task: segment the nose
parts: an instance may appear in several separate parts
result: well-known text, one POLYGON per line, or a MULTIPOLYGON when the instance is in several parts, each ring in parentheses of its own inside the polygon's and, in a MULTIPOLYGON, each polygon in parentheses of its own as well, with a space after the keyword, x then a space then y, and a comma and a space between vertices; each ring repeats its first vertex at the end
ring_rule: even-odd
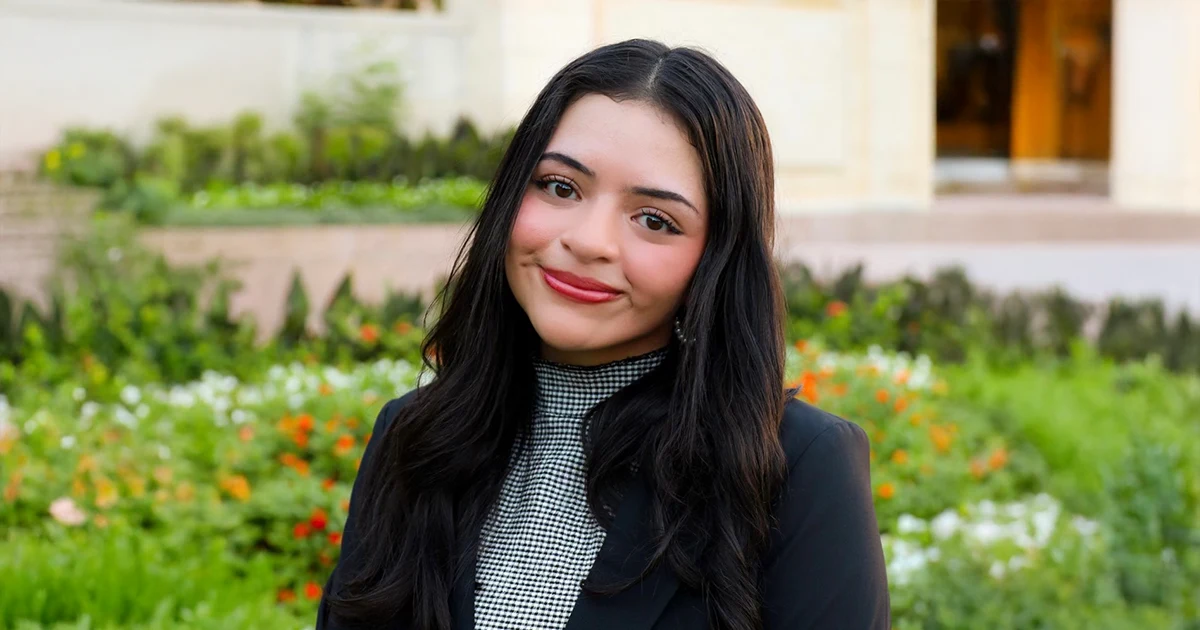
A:
POLYGON ((597 202, 580 209, 575 213, 578 218, 571 227, 562 233, 560 239, 562 246, 573 254, 582 262, 613 262, 619 257, 619 232, 620 210, 614 206, 597 202))

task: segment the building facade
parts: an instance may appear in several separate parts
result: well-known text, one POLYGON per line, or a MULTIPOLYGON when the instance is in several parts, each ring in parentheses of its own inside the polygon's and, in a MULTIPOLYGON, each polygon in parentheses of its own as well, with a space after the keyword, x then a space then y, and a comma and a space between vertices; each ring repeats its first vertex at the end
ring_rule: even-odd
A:
POLYGON ((400 62, 407 85, 405 126, 443 132, 462 114, 489 128, 515 123, 548 77, 568 59, 596 45, 635 36, 703 47, 725 62, 755 96, 772 131, 782 212, 877 210, 921 211, 930 208, 942 173, 982 166, 1009 183, 1092 177, 1123 209, 1200 211, 1200 39, 1200 1, 1172 0, 445 0, 442 13, 321 9, 163 0, 0 0, 0 168, 27 168, 67 125, 106 126, 135 135, 148 133, 157 118, 174 113, 198 122, 226 121, 242 110, 258 110, 270 121, 286 123, 303 90, 316 86, 365 48, 400 62))

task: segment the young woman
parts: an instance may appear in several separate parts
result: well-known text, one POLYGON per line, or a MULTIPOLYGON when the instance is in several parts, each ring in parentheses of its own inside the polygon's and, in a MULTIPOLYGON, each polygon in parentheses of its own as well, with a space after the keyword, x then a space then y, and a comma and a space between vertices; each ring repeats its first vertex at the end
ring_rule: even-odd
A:
POLYGON ((884 560, 871 496, 867 437, 859 427, 796 400, 784 388, 783 301, 772 254, 774 218, 773 162, 766 127, 750 96, 725 68, 701 52, 636 39, 600 48, 568 64, 550 81, 521 122, 455 268, 442 311, 425 344, 435 379, 382 408, 353 489, 340 560, 323 592, 317 628, 648 630, 652 628, 885 629, 890 619, 884 560))

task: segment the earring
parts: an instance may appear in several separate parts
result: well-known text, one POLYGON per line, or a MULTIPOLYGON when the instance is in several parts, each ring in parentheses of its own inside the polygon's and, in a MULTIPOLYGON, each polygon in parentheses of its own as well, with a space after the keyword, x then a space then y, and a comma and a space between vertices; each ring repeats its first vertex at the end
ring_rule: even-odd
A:
POLYGON ((680 318, 676 317, 674 324, 674 332, 677 338, 682 344, 686 344, 690 343, 694 340, 686 337, 683 332, 680 318))

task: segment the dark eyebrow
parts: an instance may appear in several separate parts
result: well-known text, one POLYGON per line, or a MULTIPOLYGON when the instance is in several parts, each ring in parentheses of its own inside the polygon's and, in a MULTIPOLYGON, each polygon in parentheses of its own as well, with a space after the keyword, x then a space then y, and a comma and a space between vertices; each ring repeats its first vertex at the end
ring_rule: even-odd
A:
POLYGON ((643 187, 632 187, 628 191, 636 195, 677 202, 682 203, 690 208, 699 215, 699 210, 689 201, 683 196, 677 193, 671 191, 659 189, 643 187))
POLYGON ((542 160, 553 160, 572 168, 590 177, 594 177, 596 174, 577 160, 564 154, 556 152, 547 152, 542 155, 542 160))

